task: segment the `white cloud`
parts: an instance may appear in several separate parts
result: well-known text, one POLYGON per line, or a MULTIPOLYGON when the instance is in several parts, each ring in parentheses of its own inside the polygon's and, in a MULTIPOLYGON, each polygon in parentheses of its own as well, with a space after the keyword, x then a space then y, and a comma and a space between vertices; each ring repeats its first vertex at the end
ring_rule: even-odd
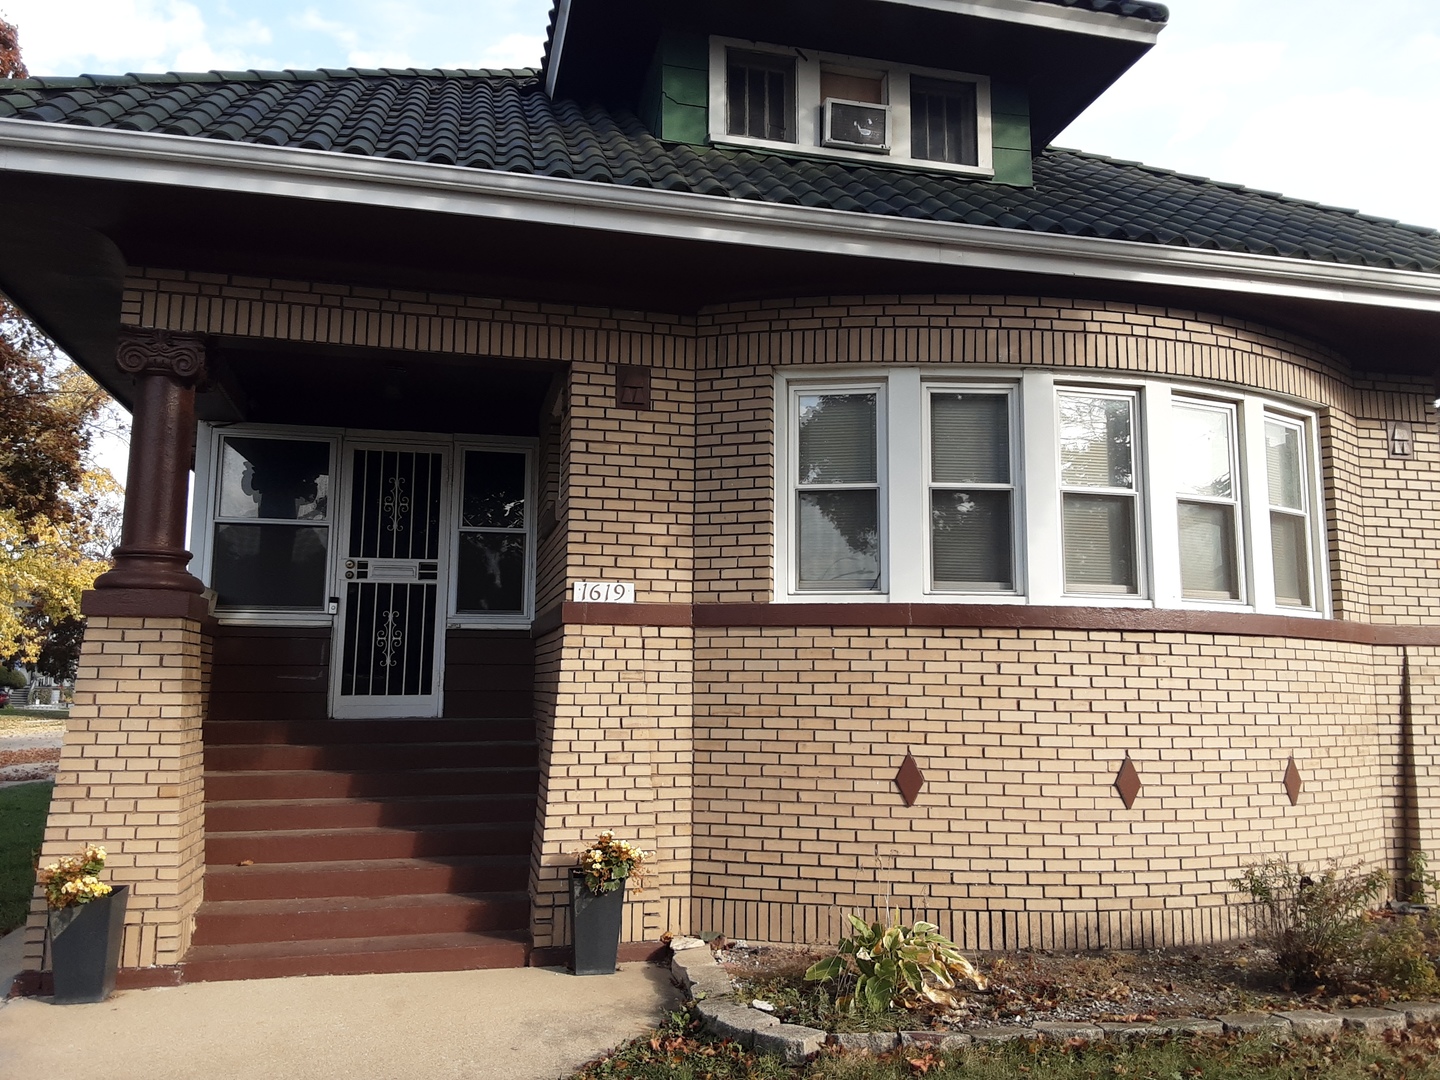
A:
POLYGON ((80 71, 163 70, 177 66, 176 59, 182 54, 196 56, 213 47, 206 39, 206 24, 197 6, 184 0, 72 0, 64 4, 48 0, 3 0, 5 10, 19 28, 22 48, 28 68, 36 74, 73 74, 80 71))
POLYGON ((544 36, 517 33, 507 35, 481 52, 478 64, 466 65, 487 68, 537 67, 541 61, 545 40, 544 36))

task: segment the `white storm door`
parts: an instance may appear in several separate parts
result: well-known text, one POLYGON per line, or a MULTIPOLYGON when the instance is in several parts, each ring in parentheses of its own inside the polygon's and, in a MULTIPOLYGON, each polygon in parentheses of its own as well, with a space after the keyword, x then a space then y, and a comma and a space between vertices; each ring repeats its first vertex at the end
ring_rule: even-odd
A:
POLYGON ((343 450, 345 497, 339 524, 342 539, 335 595, 339 600, 332 657, 331 715, 335 717, 436 717, 441 711, 445 600, 440 584, 448 579, 448 451, 441 447, 345 443, 343 450))

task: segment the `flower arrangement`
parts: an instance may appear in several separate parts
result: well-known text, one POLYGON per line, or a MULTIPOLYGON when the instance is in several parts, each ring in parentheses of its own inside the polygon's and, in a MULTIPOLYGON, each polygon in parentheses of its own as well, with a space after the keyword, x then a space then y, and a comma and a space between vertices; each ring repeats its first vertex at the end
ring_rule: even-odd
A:
POLYGON ((643 879, 649 868, 645 861, 654 858, 655 852, 646 852, 624 840, 616 840, 612 831, 604 830, 592 845, 575 853, 587 889, 596 896, 617 890, 626 879, 634 882, 635 891, 643 890, 643 879))
POLYGON ((99 880, 98 876, 104 867, 106 853, 104 848, 96 845, 87 845, 80 854, 66 857, 39 870, 38 881, 44 886, 48 904, 53 909, 61 909, 84 904, 112 893, 112 886, 99 880))

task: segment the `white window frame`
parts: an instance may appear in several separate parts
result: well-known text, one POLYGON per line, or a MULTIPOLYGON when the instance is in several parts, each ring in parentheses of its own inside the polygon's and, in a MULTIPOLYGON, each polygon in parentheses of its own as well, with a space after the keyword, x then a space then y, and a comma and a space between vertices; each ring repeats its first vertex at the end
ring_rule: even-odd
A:
MULTIPOLYGON (((333 588, 340 571, 338 531, 349 524, 340 522, 340 487, 345 448, 353 443, 419 444, 450 447, 452 464, 447 474, 452 489, 446 505, 452 548, 445 586, 446 628, 529 629, 534 619, 537 548, 537 438, 493 438, 417 433, 255 424, 217 424, 202 422, 197 427, 194 484, 191 502, 191 570, 208 588, 213 576, 213 532, 218 516, 220 456, 225 435, 326 443, 330 446, 331 491, 326 589, 333 588), (522 614, 455 613, 458 578, 458 560, 453 549, 458 542, 463 477, 464 451, 468 449, 521 453, 525 456, 527 498, 525 607, 522 614)), ((220 623, 287 626, 332 627, 335 618, 328 611, 298 612, 238 608, 217 610, 214 615, 220 623)))
POLYGON ((454 545, 447 588, 447 628, 528 628, 534 619, 537 531, 537 496, 536 459, 538 440, 467 438, 456 438, 454 445, 455 474, 452 495, 451 518, 454 545), (463 517, 464 473, 467 451, 519 454, 523 457, 525 465, 525 524, 522 533, 526 542, 525 575, 523 609, 519 613, 457 612, 459 573, 459 537, 464 532, 506 532, 498 529, 467 529, 462 526, 463 517))
MULTIPOLYGON (((326 443, 329 449, 329 474, 332 488, 328 495, 328 516, 324 523, 328 529, 325 589, 327 600, 335 577, 339 501, 338 496, 340 457, 340 434, 332 429, 302 429, 273 425, 219 425, 201 422, 197 427, 194 486, 191 508, 191 569, 209 589, 213 579, 214 531, 217 524, 241 522, 222 517, 219 511, 221 464, 224 440, 228 436, 305 442, 326 443)), ((214 616, 223 623, 330 627, 333 618, 324 607, 318 611, 289 611, 239 608, 217 609, 214 616)))
POLYGON ((969 597, 990 601, 1025 596, 1026 590, 1024 527, 1024 473, 1020 439, 1021 428, 1020 387, 1017 382, 969 380, 924 379, 922 383, 922 473, 924 489, 924 504, 921 522, 924 541, 924 564, 927 595, 944 598, 969 597), (1009 491, 1011 498, 1011 588, 945 588, 934 580, 933 523, 933 492, 957 488, 1009 491), (936 394, 958 394, 1001 396, 1006 400, 1008 420, 1007 448, 1010 480, 1007 485, 937 483, 933 478, 933 441, 931 435, 933 401, 936 394))
POLYGON ((1180 505, 1187 502, 1215 506, 1228 506, 1231 511, 1234 534, 1234 548, 1232 552, 1238 597, 1210 597, 1188 596, 1184 595, 1183 574, 1177 585, 1183 600, 1245 607, 1253 593, 1250 579, 1247 536, 1253 532, 1248 523, 1246 512, 1248 486, 1244 474, 1244 456, 1242 450, 1240 404, 1236 402, 1204 398, 1175 392, 1171 397, 1170 408, 1200 409, 1218 413, 1226 418, 1229 441, 1232 494, 1229 498, 1181 493, 1174 482, 1169 486, 1174 496, 1177 534, 1175 549, 1178 553, 1178 518, 1180 505))
POLYGON ((1054 488, 1060 500, 1059 552, 1062 589, 1066 598, 1143 600, 1154 594, 1150 579, 1150 508, 1155 500, 1147 498, 1149 446, 1146 434, 1152 425, 1146 424, 1147 400, 1143 386, 1065 382, 1055 384, 1052 413, 1057 433, 1054 488), (1064 500, 1067 494, 1132 499, 1132 535, 1135 563, 1135 586, 1134 590, 1117 588, 1071 588, 1065 580, 1064 500), (1066 396, 1128 401, 1131 407, 1131 487, 1066 485, 1063 480, 1061 449, 1058 437, 1060 426, 1060 399, 1066 396))
POLYGON ((889 520, 893 486, 889 479, 888 410, 889 397, 886 379, 855 378, 848 380, 794 380, 776 400, 784 402, 784 408, 777 410, 777 435, 784 450, 784 485, 776 496, 776 581, 785 581, 788 598, 806 602, 821 602, 840 599, 850 602, 885 602, 890 589, 889 520), (877 586, 872 589, 801 589, 799 583, 798 532, 799 524, 795 506, 800 490, 796 479, 799 472, 799 398, 804 394, 876 394, 876 422, 878 537, 880 572, 877 586))
POLYGON ((991 82, 986 76, 803 49, 715 36, 710 38, 709 135, 712 144, 764 150, 783 150, 813 156, 874 163, 881 159, 887 163, 989 178, 994 177, 994 149, 991 82), (727 79, 729 49, 755 54, 769 54, 795 60, 795 137, 793 141, 770 140, 729 134, 727 79), (973 166, 911 156, 910 80, 915 76, 946 82, 974 84, 976 95, 977 164, 973 166), (824 145, 825 139, 823 110, 820 90, 822 69, 882 78, 889 109, 889 153, 824 145))
POLYGON ((1274 396, 1159 377, 1084 377, 1050 371, 979 367, 962 375, 933 367, 861 365, 821 376, 812 367, 778 370, 775 377, 777 464, 775 480, 774 601, 780 603, 849 602, 911 602, 1005 604, 1241 612, 1302 617, 1329 617, 1328 559, 1317 416, 1311 408, 1274 396), (881 591, 798 591, 795 580, 793 507, 798 462, 794 416, 799 392, 860 390, 867 393, 879 387, 881 396, 877 450, 881 490, 881 591), (929 528, 929 399, 933 392, 1001 392, 1010 393, 1016 591, 1010 592, 940 590, 932 587, 929 528), (1135 517, 1138 593, 1066 592, 1064 585, 1063 520, 1058 429, 1059 394, 1068 392, 1134 396, 1135 517), (1185 597, 1182 590, 1174 458, 1185 450, 1173 445, 1173 426, 1162 421, 1175 402, 1234 410, 1232 455, 1236 460, 1238 573, 1243 600, 1185 597), (1299 608, 1276 603, 1272 572, 1264 427, 1267 419, 1301 426, 1310 542, 1312 608, 1299 608))
MULTIPOLYGON (((1319 474, 1318 426, 1313 414, 1289 410, 1275 404, 1269 404, 1257 410, 1256 457, 1262 483, 1254 487, 1253 516, 1262 519, 1255 524, 1263 529, 1263 551, 1257 536, 1255 563, 1264 563, 1272 601, 1278 613, 1292 615, 1324 614, 1328 611, 1329 579, 1325 523, 1324 507, 1323 488, 1319 474), (1273 507, 1270 501, 1264 430, 1265 423, 1274 423, 1297 430, 1302 479, 1301 488, 1306 537, 1308 541, 1310 603, 1300 605, 1280 604, 1274 591, 1272 542, 1270 519, 1273 507)), ((1280 512, 1295 514, 1288 508, 1279 508, 1280 512)))

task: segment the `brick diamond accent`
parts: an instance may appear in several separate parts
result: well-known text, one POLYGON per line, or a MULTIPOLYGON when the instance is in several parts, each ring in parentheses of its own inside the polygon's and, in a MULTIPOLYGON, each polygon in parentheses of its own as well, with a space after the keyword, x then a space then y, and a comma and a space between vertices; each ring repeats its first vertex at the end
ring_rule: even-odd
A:
POLYGON ((1131 760, 1127 755, 1117 774, 1114 785, 1127 809, 1131 809, 1143 786, 1139 774, 1131 760))
POLYGON ((1284 776, 1284 787, 1292 805, 1296 805, 1303 787, 1303 780, 1293 757, 1291 755, 1284 776))
POLYGON ((895 777, 895 781, 907 807, 914 805, 925 783, 925 778, 912 753, 908 752, 895 777))

